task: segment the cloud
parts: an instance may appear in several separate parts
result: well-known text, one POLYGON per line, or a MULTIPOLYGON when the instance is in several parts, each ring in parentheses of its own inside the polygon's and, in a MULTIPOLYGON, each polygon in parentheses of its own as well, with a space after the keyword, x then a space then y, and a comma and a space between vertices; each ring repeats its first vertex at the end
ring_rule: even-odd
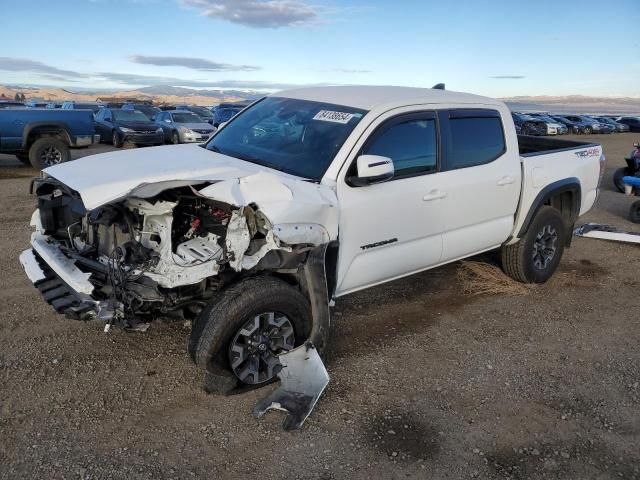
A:
POLYGON ((517 80, 526 78, 525 76, 521 75, 497 75, 495 76, 491 76, 488 78, 495 79, 508 79, 517 80))
POLYGON ((217 72, 224 71, 242 71, 247 72, 260 70, 260 67, 244 65, 234 65, 214 62, 203 58, 163 56, 155 56, 133 55, 128 58, 134 63, 159 66, 178 66, 203 71, 217 72))
POLYGON ((320 14, 318 8, 300 0, 179 0, 183 5, 199 10, 203 16, 227 21, 255 28, 276 28, 296 26, 301 26, 318 23, 320 14))
POLYGON ((75 79, 87 76, 75 71, 60 69, 43 63, 38 61, 34 61, 26 59, 7 57, 0 57, 0 71, 21 72, 19 73, 28 72, 34 73, 46 78, 62 81, 75 81, 75 79))

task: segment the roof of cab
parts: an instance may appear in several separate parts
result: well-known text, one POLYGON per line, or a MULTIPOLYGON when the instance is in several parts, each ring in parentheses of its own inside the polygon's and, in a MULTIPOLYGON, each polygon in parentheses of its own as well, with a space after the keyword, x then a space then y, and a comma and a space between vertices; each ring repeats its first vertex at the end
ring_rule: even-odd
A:
POLYGON ((310 87, 283 91, 272 94, 272 96, 327 103, 346 106, 359 109, 370 110, 380 106, 391 107, 414 104, 469 103, 476 104, 503 105, 499 100, 465 93, 436 89, 388 86, 332 86, 330 87, 310 87))

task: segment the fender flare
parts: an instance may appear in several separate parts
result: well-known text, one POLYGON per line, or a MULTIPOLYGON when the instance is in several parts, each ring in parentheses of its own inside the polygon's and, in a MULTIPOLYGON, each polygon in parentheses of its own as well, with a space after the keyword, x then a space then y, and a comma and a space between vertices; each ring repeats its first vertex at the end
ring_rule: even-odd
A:
POLYGON ((22 147, 26 148, 28 144, 28 139, 30 134, 34 129, 42 127, 49 127, 53 129, 60 130, 63 132, 66 138, 67 144, 71 144, 72 135, 70 133, 68 127, 64 122, 56 121, 43 121, 39 122, 33 122, 29 123, 24 127, 22 139, 22 147))
POLYGON ((571 207, 571 219, 575 220, 580 212, 581 200, 581 185, 579 179, 575 177, 570 177, 552 183, 543 188, 538 194, 532 203, 531 206, 519 231, 517 237, 521 238, 527 233, 528 229, 540 208, 551 198, 564 193, 571 192, 573 195, 573 201, 571 207))

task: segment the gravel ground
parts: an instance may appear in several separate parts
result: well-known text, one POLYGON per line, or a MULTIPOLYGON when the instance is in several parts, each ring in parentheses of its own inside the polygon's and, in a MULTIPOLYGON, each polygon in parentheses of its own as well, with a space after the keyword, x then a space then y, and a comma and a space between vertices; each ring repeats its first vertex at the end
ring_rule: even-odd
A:
MULTIPOLYGON (((0 156, 0 190, 3 200, 0 225, 0 479, 29 478, 123 479, 144 478, 291 478, 349 479, 450 478, 577 479, 640 478, 640 351, 638 246, 576 238, 552 280, 519 296, 476 296, 462 294, 455 264, 340 299, 333 313, 335 327, 327 367, 333 380, 301 432, 286 433, 281 430, 281 414, 271 413, 261 420, 252 419, 250 411, 274 386, 230 397, 207 396, 201 389, 202 376, 185 353, 188 330, 182 323, 156 322, 146 334, 113 331, 105 335, 100 324, 69 321, 53 312, 26 279, 16 257, 27 246, 33 201, 27 193, 30 178, 36 173, 8 156, 0 156)), ((582 219, 638 230, 626 217, 631 200, 611 189, 612 170, 622 165, 637 135, 592 136, 604 145, 608 159, 604 190, 596 208, 582 219)), ((95 153, 95 148, 74 155, 95 153)))

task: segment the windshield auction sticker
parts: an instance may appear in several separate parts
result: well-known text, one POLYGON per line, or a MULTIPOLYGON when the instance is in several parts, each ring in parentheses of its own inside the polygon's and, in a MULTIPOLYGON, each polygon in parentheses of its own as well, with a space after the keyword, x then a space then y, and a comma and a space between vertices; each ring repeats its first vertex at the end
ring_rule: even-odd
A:
POLYGON ((321 110, 312 119, 322 121, 338 123, 343 124, 347 124, 354 116, 354 114, 342 112, 335 111, 321 110))

